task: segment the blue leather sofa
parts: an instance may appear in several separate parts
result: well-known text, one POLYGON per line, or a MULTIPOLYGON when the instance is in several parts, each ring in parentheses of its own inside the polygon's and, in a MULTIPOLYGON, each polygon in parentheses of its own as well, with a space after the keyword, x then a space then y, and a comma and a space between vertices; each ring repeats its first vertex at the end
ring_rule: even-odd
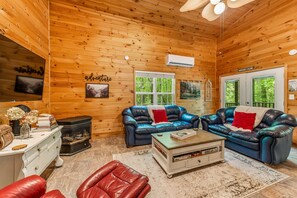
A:
POLYGON ((152 119, 151 119, 146 106, 133 106, 129 108, 123 110, 122 114, 123 116, 123 122, 125 130, 125 140, 127 147, 135 146, 140 145, 151 144, 151 134, 154 133, 174 131, 179 130, 191 128, 199 128, 199 121, 200 121, 198 116, 187 113, 186 109, 182 107, 174 105, 165 105, 165 108, 168 119, 168 121, 173 123, 160 124, 156 125, 152 125, 152 119))
POLYGON ((224 108, 217 110, 216 114, 210 115, 205 115, 200 117, 203 129, 213 133, 228 138, 225 142, 226 147, 248 156, 268 164, 278 164, 286 160, 290 152, 292 144, 292 138, 293 130, 296 125, 296 119, 293 115, 287 114, 277 110, 271 109, 267 111, 259 125, 254 128, 252 132, 232 131, 223 125, 226 123, 232 124, 234 117, 234 113, 235 107, 231 107, 229 108, 224 108))

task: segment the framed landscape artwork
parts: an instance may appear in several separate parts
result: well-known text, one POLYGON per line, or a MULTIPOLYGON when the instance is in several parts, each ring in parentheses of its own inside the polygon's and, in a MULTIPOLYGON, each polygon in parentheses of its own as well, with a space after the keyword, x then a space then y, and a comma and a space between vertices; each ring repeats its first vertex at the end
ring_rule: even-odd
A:
POLYGON ((86 83, 86 98, 109 98, 109 84, 102 84, 90 83, 86 83))
POLYGON ((14 91, 16 92, 25 93, 29 94, 42 95, 43 89, 43 79, 39 78, 28 77, 26 76, 21 76, 17 75, 16 78, 15 86, 14 91))
POLYGON ((180 82, 180 99, 195 99, 200 98, 201 94, 201 89, 200 91, 201 83, 199 82, 180 82))

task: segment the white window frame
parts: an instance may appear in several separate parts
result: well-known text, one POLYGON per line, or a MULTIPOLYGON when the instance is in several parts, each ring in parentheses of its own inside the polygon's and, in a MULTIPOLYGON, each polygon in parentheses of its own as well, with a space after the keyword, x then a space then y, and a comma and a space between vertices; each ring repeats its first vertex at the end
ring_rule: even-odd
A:
POLYGON ((134 88, 135 91, 134 98, 135 99, 134 104, 137 105, 136 103, 137 98, 137 94, 140 95, 153 95, 153 105, 157 105, 158 103, 158 95, 163 95, 165 94, 172 95, 172 104, 175 104, 175 73, 168 73, 158 72, 140 71, 135 71, 134 88), (153 78, 153 92, 136 92, 136 78, 138 77, 149 77, 153 78), (157 78, 168 78, 172 79, 172 92, 157 92, 157 78))
POLYGON ((225 82, 229 80, 239 80, 240 82, 240 105, 249 106, 253 105, 252 91, 252 87, 253 87, 252 83, 254 78, 267 77, 274 77, 275 79, 275 102, 274 109, 281 110, 279 111, 283 111, 285 110, 285 106, 284 101, 286 96, 284 92, 285 88, 285 82, 284 67, 280 67, 278 68, 277 68, 247 73, 229 76, 225 76, 220 78, 221 90, 221 107, 225 107, 225 82))

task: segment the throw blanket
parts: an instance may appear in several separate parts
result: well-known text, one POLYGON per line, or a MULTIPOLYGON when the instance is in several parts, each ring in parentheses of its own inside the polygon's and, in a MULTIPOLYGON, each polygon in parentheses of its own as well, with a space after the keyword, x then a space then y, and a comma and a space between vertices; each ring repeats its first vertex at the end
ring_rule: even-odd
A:
POLYGON ((165 122, 155 123, 153 112, 153 110, 165 110, 165 107, 162 105, 147 105, 148 112, 150 116, 153 121, 152 125, 162 124, 167 123, 172 123, 170 122, 165 122))
MULTIPOLYGON (((257 107, 241 106, 237 106, 234 112, 239 112, 252 113, 256 113, 255 123, 254 124, 254 128, 258 126, 263 118, 265 114, 270 108, 257 107)), ((239 128, 236 127, 231 125, 232 124, 224 124, 224 126, 225 126, 233 131, 238 131, 238 130, 242 131, 246 131, 251 132, 251 130, 239 128)))

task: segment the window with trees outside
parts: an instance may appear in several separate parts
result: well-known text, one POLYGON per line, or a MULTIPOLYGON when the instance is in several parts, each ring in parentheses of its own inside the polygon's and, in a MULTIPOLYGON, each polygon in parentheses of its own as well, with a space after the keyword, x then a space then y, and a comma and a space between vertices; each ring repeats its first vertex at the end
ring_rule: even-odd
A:
POLYGON ((173 73, 146 72, 144 72, 146 71, 136 71, 135 74, 135 105, 141 106, 152 105, 170 105, 175 103, 175 74, 173 73))
POLYGON ((225 83, 225 106, 227 107, 238 106, 240 103, 240 85, 239 80, 226 80, 225 83))
POLYGON ((274 108, 275 100, 275 77, 271 76, 270 78, 269 76, 267 77, 253 78, 253 106, 258 107, 265 107, 274 108))

